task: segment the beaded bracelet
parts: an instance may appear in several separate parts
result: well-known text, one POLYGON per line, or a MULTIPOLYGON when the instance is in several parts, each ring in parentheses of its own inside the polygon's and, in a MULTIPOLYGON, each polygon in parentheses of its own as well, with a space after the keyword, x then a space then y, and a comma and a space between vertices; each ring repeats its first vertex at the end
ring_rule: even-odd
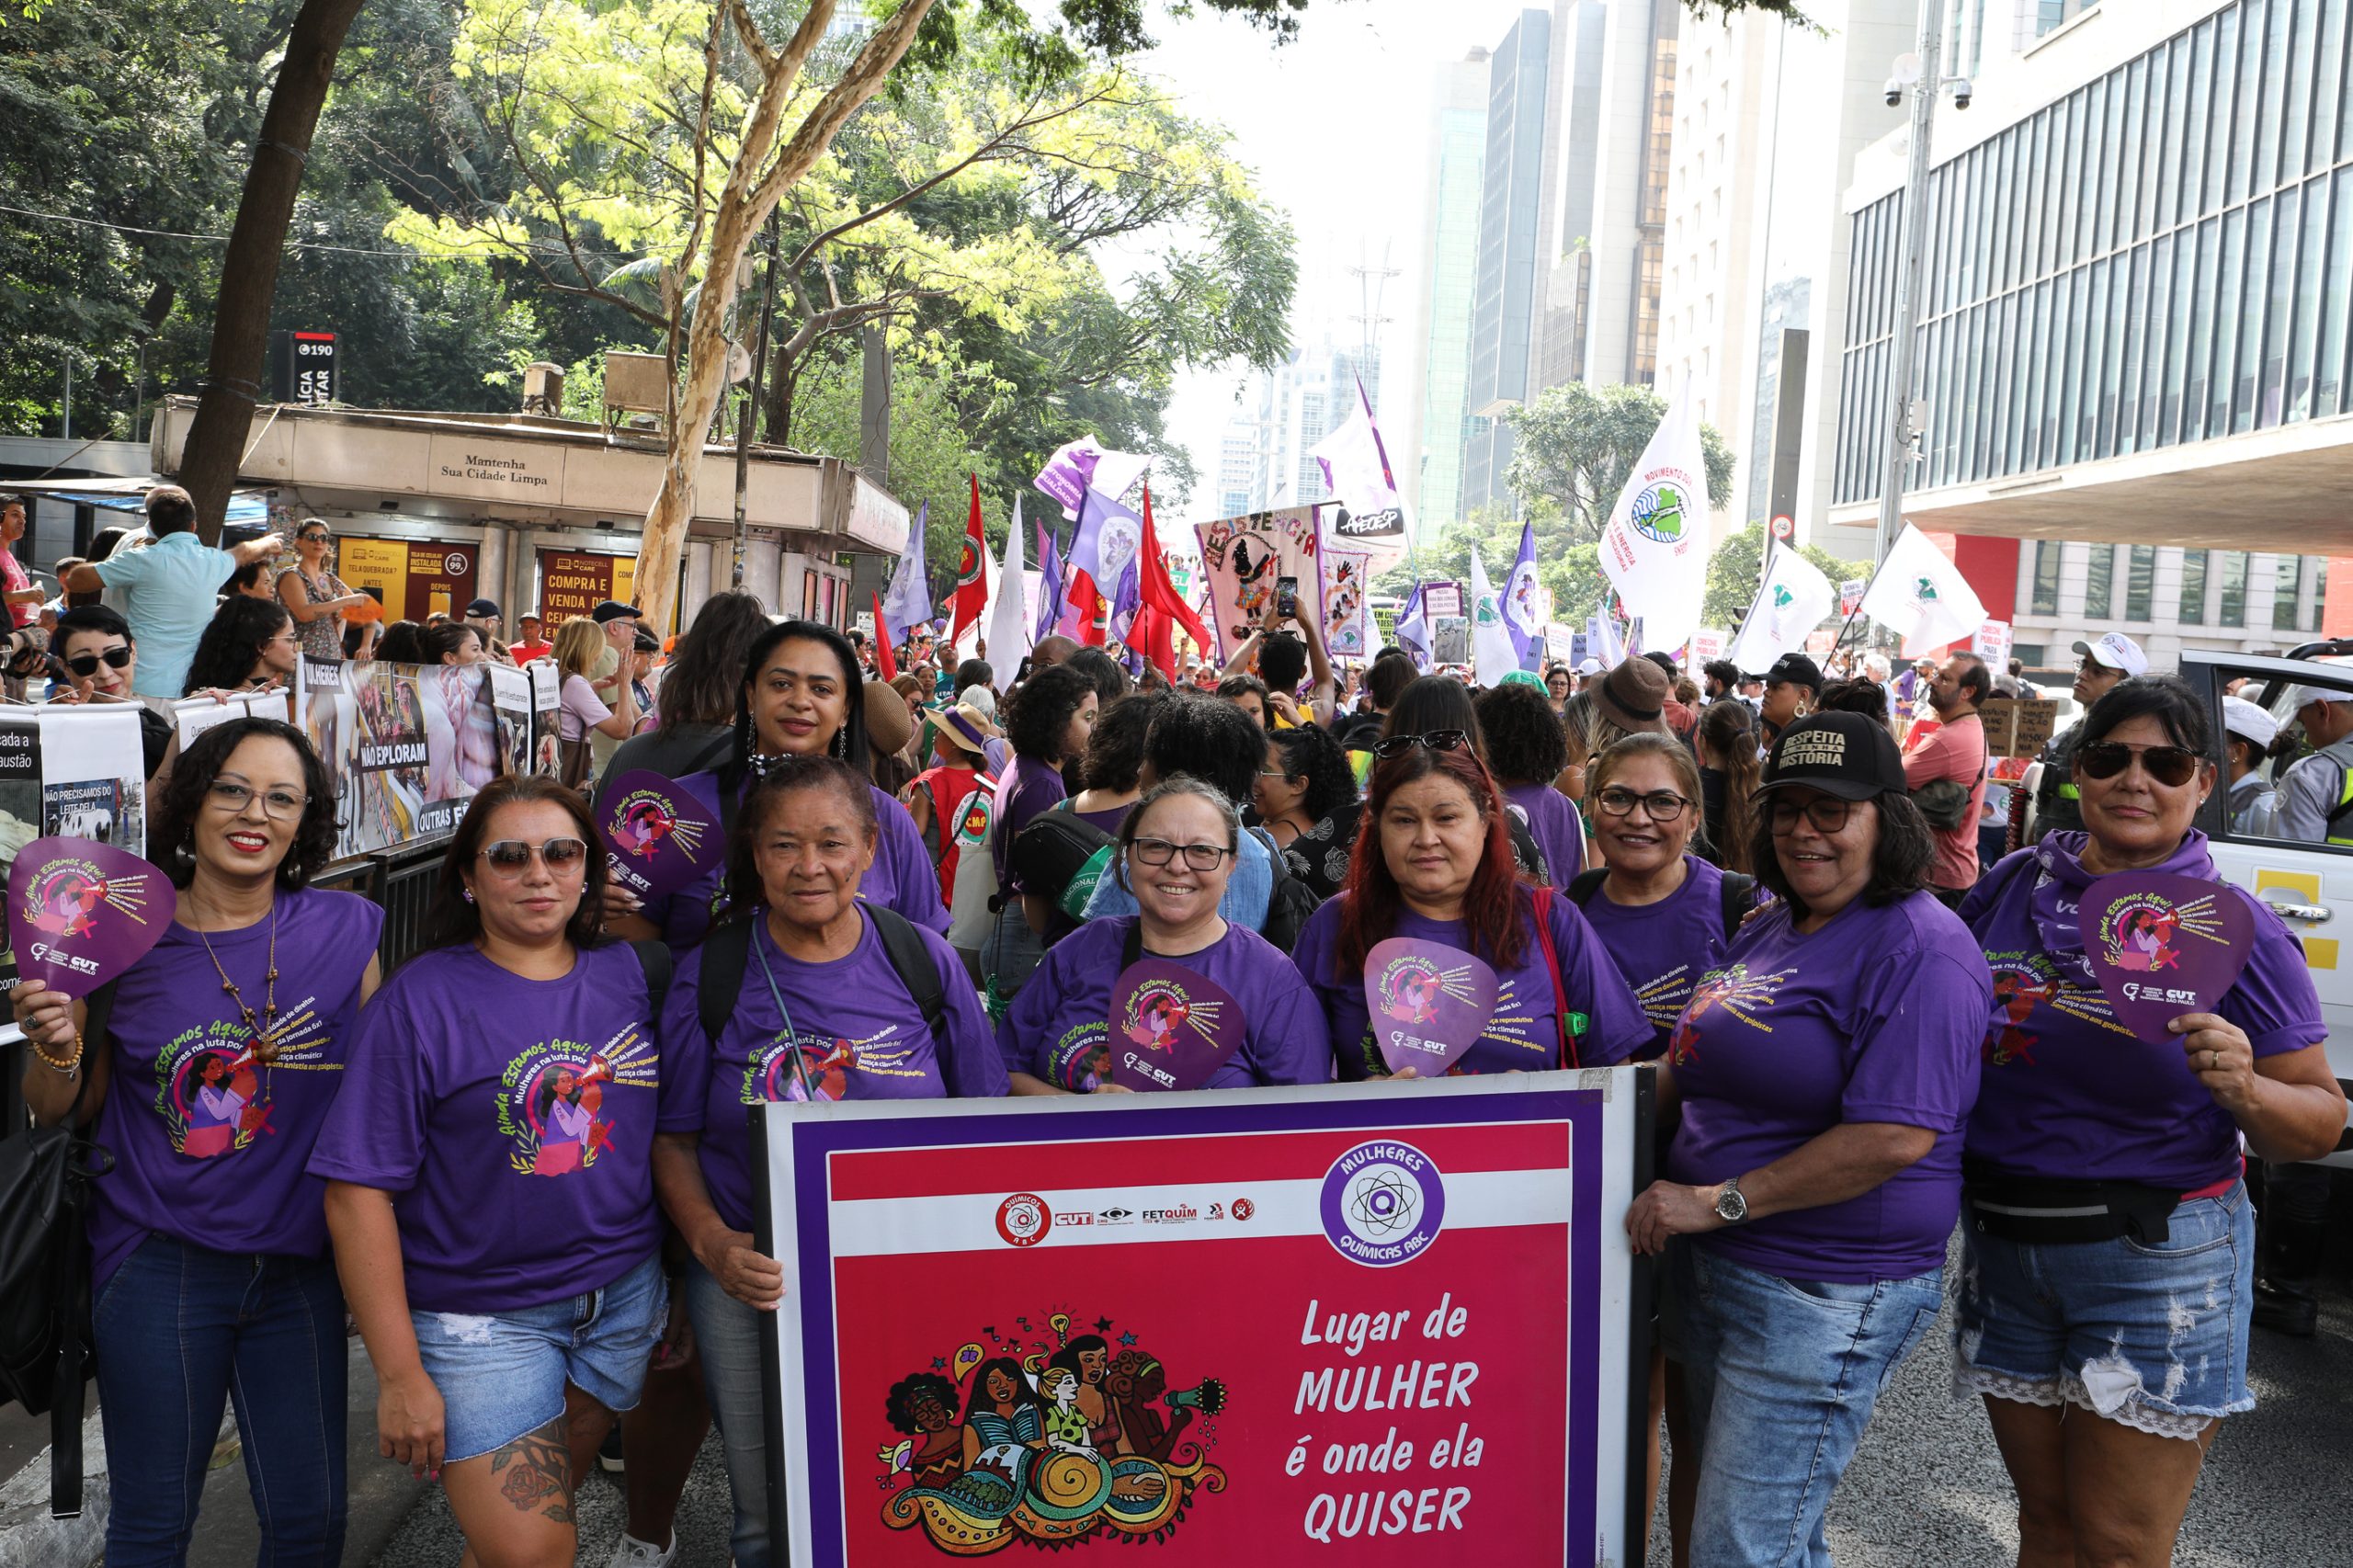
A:
POLYGON ((78 1028, 75 1032, 72 1056, 63 1062, 51 1056, 37 1042, 28 1036, 26 1042, 32 1054, 44 1065, 63 1075, 73 1076, 79 1070, 85 1052, 85 1045, 81 1033, 78 1028))

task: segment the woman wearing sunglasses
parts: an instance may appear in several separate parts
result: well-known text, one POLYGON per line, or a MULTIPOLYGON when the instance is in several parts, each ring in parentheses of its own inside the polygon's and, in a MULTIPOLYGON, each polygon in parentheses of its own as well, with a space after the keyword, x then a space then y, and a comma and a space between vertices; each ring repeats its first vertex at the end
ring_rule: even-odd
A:
POLYGON ((2217 1008, 2172 1019, 2165 1044, 2139 1040, 2116 1019, 2086 959, 2077 911, 2095 879, 2133 870, 2220 881, 2204 836, 2190 824, 2216 781, 2207 710, 2186 686, 2168 676, 2123 679, 2090 706, 2072 763, 2085 830, 2055 832, 1995 866, 1960 907, 1996 977, 1981 1092, 1968 1128, 1964 1285, 1956 1305, 1955 1387, 1980 1394, 2019 1498, 2022 1561, 2165 1564, 2219 1419, 2254 1407, 2245 1374, 2253 1299, 2255 1221, 2242 1177, 2242 1145, 2268 1161, 2313 1159, 2336 1145, 2346 1101, 2324 1058, 2327 1029, 2298 942, 2263 903, 2217 886, 2248 906, 2256 936, 2244 969, 2217 1008))
POLYGON ((68 610, 60 617, 51 642, 65 680, 50 700, 86 704, 137 703, 142 729, 142 759, 148 781, 148 808, 153 826, 159 818, 162 795, 176 749, 176 731, 161 700, 148 701, 134 695, 131 686, 137 665, 136 646, 129 624, 114 608, 87 605, 68 610))
POLYGON ((547 777, 506 777, 476 794, 452 839, 426 914, 426 949, 396 971, 362 1017, 339 1098, 309 1163, 328 1182, 325 1209, 346 1294, 378 1374, 379 1451, 422 1476, 440 1475, 472 1559, 484 1562, 571 1562, 576 1548, 571 1498, 616 1412, 634 1405, 668 1305, 650 1160, 659 1099, 654 1021, 667 972, 666 953, 599 943, 597 909, 607 867, 579 796, 547 777))
POLYGON ((1923 889, 1932 846, 1885 724, 1870 716, 1835 711, 1793 721, 1776 739, 1760 788, 1761 881, 1778 900, 1745 924, 1696 989, 1671 1032, 1659 1092, 1682 1108, 1664 1178, 1638 1196, 1626 1222, 1636 1252, 1668 1254, 1669 1283, 1662 1335, 1667 1360, 1681 1367, 1682 1417, 1698 1468, 1688 1555, 1695 1563, 1830 1562, 1823 1519, 1833 1488, 1854 1455, 1880 1389, 1932 1326, 1941 1303, 1942 1264, 1959 1208, 1961 1134, 1978 1085, 1977 1026, 1992 993, 1985 969, 1956 916, 1923 889))
MULTIPOLYGON (((337 827, 324 773, 301 733, 279 722, 243 717, 206 732, 179 761, 165 799, 156 852, 179 891, 175 915, 153 948, 114 983, 104 1028, 87 1031, 88 1008, 28 979, 11 995, 28 1044, 24 1095, 37 1122, 97 1119, 95 1138, 114 1158, 93 1184, 89 1226, 96 1364, 112 1498, 105 1560, 124 1564, 185 1562, 225 1402, 233 1402, 267 1562, 329 1565, 341 1560, 346 1506, 344 1300, 329 1258, 322 1186, 304 1165, 346 1079, 356 1015, 375 985, 381 908, 362 897, 308 885, 333 856, 337 827)), ((69 616, 112 615, 91 606, 69 616)))
POLYGON ((275 598, 292 619, 301 653, 316 661, 344 659, 342 612, 366 602, 369 596, 350 588, 327 568, 334 540, 325 522, 310 517, 298 525, 294 537, 297 565, 278 573, 275 580, 275 598))
POLYGON ((1113 1036, 1112 994, 1121 973, 1143 958, 1166 960, 1200 975, 1235 999, 1243 1015, 1242 1042, 1199 1087, 1216 1088, 1326 1081, 1331 1064, 1322 1019, 1287 956, 1256 933, 1227 922, 1218 912, 1242 838, 1241 819, 1233 802, 1211 784, 1181 774, 1152 788, 1121 824, 1115 873, 1134 896, 1139 914, 1089 921, 1051 947, 998 1028, 998 1049, 1012 1073, 1016 1094, 1088 1092, 1112 1086, 1109 1061, 1129 1043, 1113 1036))
POLYGON ((1509 815, 1492 778, 1460 730, 1414 736, 1390 735, 1377 744, 1363 824, 1345 891, 1315 910, 1293 950, 1294 961, 1322 1006, 1329 1048, 1339 1076, 1353 1081, 1389 1074, 1365 1006, 1365 966, 1371 949, 1390 937, 1405 937, 1470 952, 1495 968, 1502 985, 1486 1030, 1450 1070, 1467 1074, 1622 1062, 1650 1042, 1653 1030, 1639 1004, 1574 904, 1552 889, 1528 886, 1516 873, 1507 834, 1509 815))
MULTIPOLYGON (((944 937, 858 897, 878 844, 875 794, 867 780, 833 758, 784 757, 746 795, 730 850, 733 907, 757 913, 725 924, 682 960, 661 1019, 664 1079, 655 1165, 662 1202, 690 1255, 684 1288, 706 1395, 720 1429, 736 1504, 733 1554, 743 1568, 761 1568, 775 1559, 767 1540, 760 1364, 764 1318, 782 1292, 782 1267, 754 1248, 753 1131, 745 1108, 765 1102, 1003 1096, 1007 1084, 986 1019, 959 957, 944 937), (918 986, 938 1000, 936 1027, 915 994, 918 986), (923 966, 910 979, 901 963, 923 966)), ((624 1435, 632 1470, 661 1461, 660 1434, 631 1426, 624 1435)), ((670 1531, 666 1513, 658 1527, 633 1517, 628 1535, 657 1558, 670 1531)), ((633 1513, 647 1504, 632 1483, 633 1513)), ((685 1446, 689 1463, 700 1433, 685 1446)))

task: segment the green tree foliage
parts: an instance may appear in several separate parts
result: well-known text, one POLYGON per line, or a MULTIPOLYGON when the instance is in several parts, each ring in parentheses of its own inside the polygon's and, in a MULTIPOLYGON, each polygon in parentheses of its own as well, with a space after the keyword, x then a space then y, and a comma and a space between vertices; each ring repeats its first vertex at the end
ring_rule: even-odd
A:
MULTIPOLYGON (((1752 523, 1727 535, 1710 558, 1702 624, 1716 629, 1729 629, 1735 612, 1748 608, 1762 578, 1766 532, 1764 525, 1752 523)), ((1847 580, 1870 578, 1872 570, 1870 562, 1844 561, 1817 546, 1806 545, 1799 552, 1836 585, 1847 580)))
MULTIPOLYGON (((1631 385, 1595 386, 1574 382, 1548 389, 1532 403, 1507 415, 1514 435, 1513 455, 1506 472, 1506 483, 1524 504, 1547 496, 1560 514, 1563 542, 1598 542, 1611 509, 1667 409, 1665 398, 1650 389, 1631 385)), ((1712 426, 1702 424, 1701 437, 1711 506, 1720 510, 1730 505, 1733 459, 1730 449, 1712 426)))

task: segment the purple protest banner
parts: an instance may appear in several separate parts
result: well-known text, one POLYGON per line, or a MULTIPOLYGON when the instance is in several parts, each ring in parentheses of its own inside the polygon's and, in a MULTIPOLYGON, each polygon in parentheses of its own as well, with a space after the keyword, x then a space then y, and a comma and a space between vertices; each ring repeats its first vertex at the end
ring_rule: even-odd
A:
POLYGON ((1423 1078, 1442 1075, 1469 1050, 1487 1026, 1495 1007, 1499 981, 1492 968, 1471 954, 1443 944, 1392 937, 1375 946, 1367 957, 1365 987, 1369 1017, 1384 1061, 1393 1074, 1410 1066, 1423 1078))
POLYGON ((173 919, 176 894, 163 872, 143 858, 103 843, 75 838, 43 837, 23 846, 10 869, 7 887, 9 928, 20 975, 79 999, 130 969, 152 948, 173 919))
POLYGON ((1237 1050, 1245 1036, 1246 1021, 1240 1004, 1213 982, 1176 962, 1143 958, 1122 971, 1111 993, 1110 1027, 1111 1083, 1139 1092, 1195 1089, 1203 1086, 1237 1050))
POLYGON ((2124 872, 2099 879, 2086 888, 2079 905, 2079 931, 2089 967, 2109 998, 2118 1021, 2144 1041, 2168 1044, 2167 1023, 2186 1014, 2215 1012, 2240 973, 2251 949, 2255 929, 2253 912, 2235 888, 2195 878, 2159 872, 2124 872))
POLYGON ((601 793, 595 813, 599 836, 606 846, 613 880, 641 899, 663 897, 707 874, 724 856, 716 804, 696 786, 684 785, 652 770, 632 770, 608 782, 601 793))

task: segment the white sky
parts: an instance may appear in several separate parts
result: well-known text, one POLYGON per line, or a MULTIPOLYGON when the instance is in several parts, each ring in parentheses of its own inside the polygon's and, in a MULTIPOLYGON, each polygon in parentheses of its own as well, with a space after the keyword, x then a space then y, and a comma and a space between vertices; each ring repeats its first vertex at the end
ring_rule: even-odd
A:
MULTIPOLYGON (((1261 196, 1289 212, 1297 236, 1300 276, 1292 320, 1294 343, 1313 344, 1325 329, 1343 347, 1359 340, 1364 291, 1347 268, 1386 263, 1400 273, 1380 286, 1381 389, 1377 413, 1392 444, 1401 437, 1420 384, 1422 354, 1415 325, 1428 271, 1422 247, 1437 68, 1477 45, 1493 49, 1525 6, 1524 0, 1311 0, 1297 42, 1280 48, 1242 20, 1204 12, 1187 21, 1158 20, 1154 32, 1162 44, 1138 65, 1165 83, 1188 113, 1222 122, 1233 134, 1233 155, 1255 172, 1261 196)), ((1246 374, 1238 367, 1181 377, 1170 420, 1170 436, 1189 448, 1200 477, 1188 513, 1209 517, 1222 434, 1246 374)))

